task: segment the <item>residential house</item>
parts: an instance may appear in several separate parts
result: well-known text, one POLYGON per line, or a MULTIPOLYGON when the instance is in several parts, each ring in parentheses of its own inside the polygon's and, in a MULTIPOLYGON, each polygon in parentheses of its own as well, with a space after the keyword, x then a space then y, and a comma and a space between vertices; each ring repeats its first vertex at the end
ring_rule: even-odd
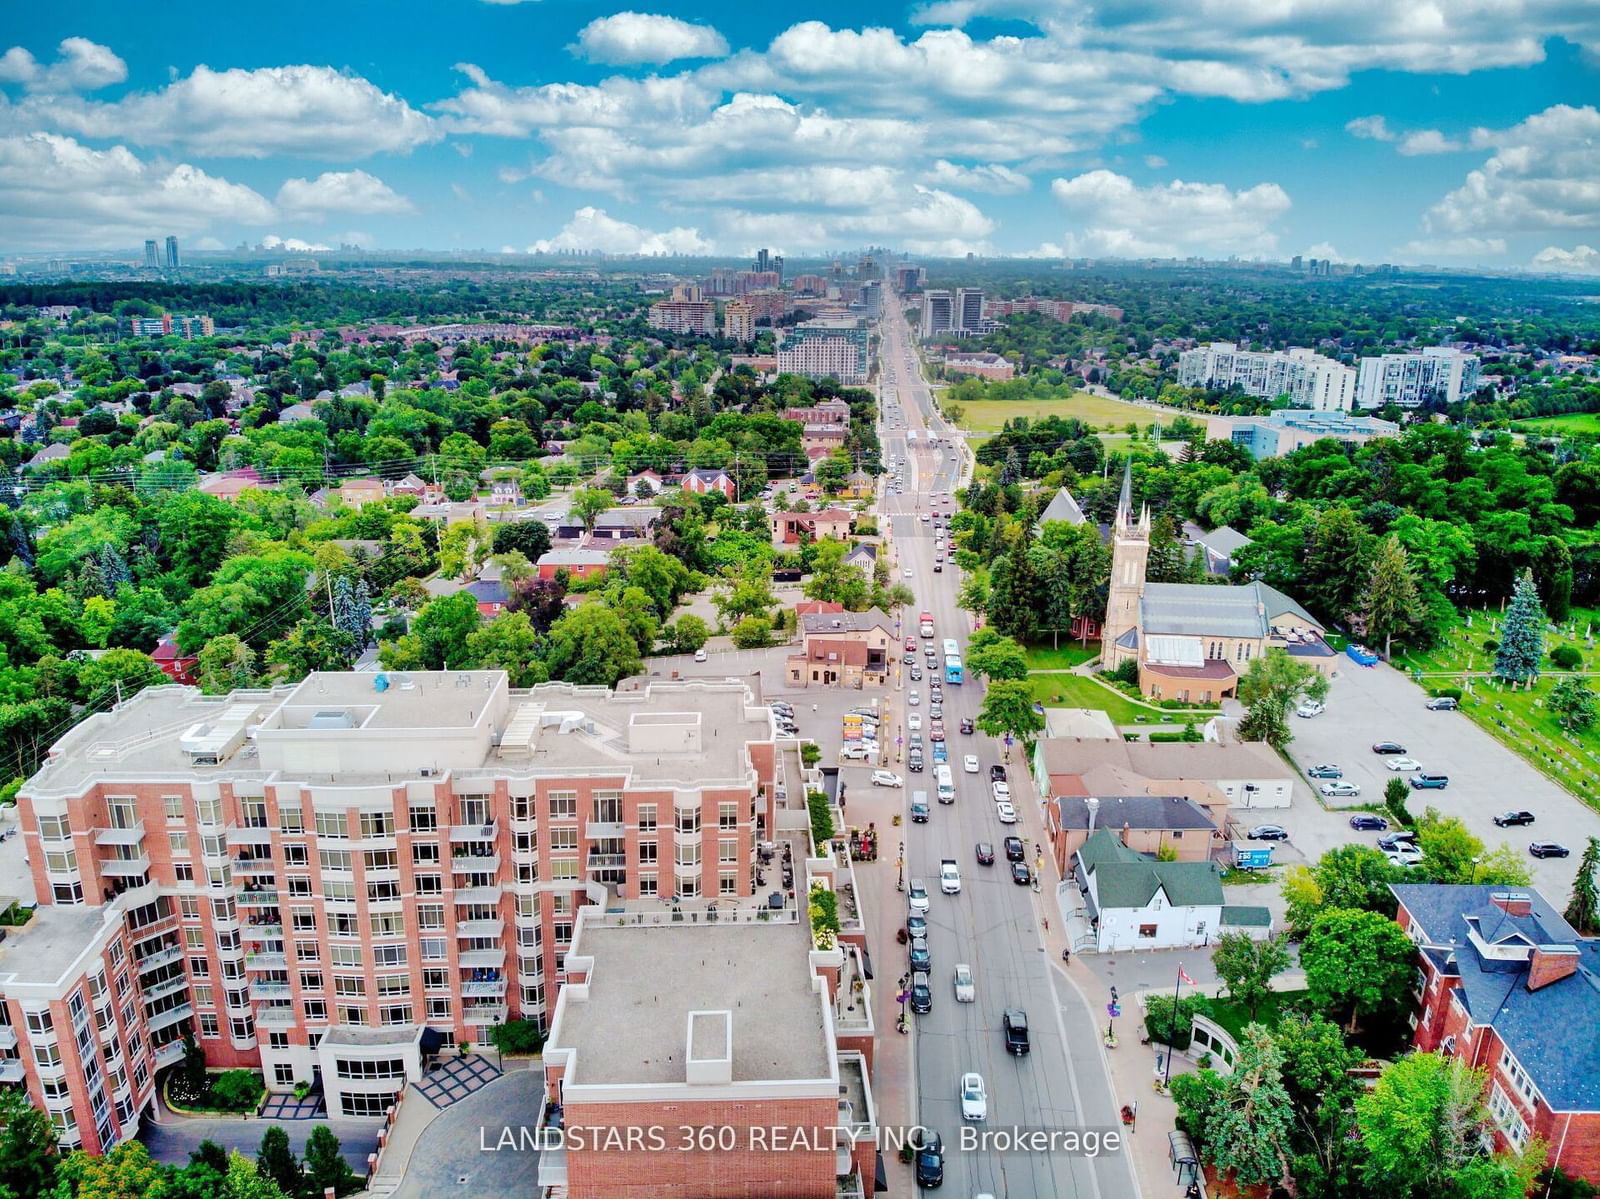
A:
POLYGON ((1055 796, 1044 805, 1046 833, 1053 847, 1057 868, 1063 875, 1073 856, 1097 830, 1112 831, 1132 850, 1153 856, 1166 849, 1180 861, 1207 861, 1222 839, 1228 813, 1225 801, 1207 807, 1184 795, 1119 794, 1100 796, 1055 796))
POLYGON ((1548 1146, 1550 1165, 1600 1185, 1600 1008, 1600 940, 1581 936, 1536 890, 1495 885, 1400 884, 1390 888, 1399 903, 1396 920, 1418 946, 1417 1012, 1413 1017, 1415 1048, 1452 1056, 1487 1075, 1487 1106, 1497 1125, 1497 1148, 1519 1151, 1536 1137, 1548 1146))
POLYGON ((860 499, 871 498, 875 493, 876 489, 874 477, 859 468, 848 475, 840 494, 844 499, 860 499))
POLYGON ((844 560, 846 565, 854 566, 862 571, 871 579, 878 559, 878 545, 871 543, 859 543, 846 556, 844 560))
POLYGON ((660 494, 664 487, 663 477, 654 470, 649 468, 626 477, 626 494, 642 498, 652 497, 660 494))
POLYGON ((509 591, 505 584, 499 579, 490 580, 481 578, 462 588, 474 596, 480 616, 485 619, 492 619, 500 614, 505 608, 509 600, 509 591))
POLYGON ((1229 577, 1233 558, 1239 551, 1253 543, 1250 538, 1226 524, 1208 532, 1192 524, 1185 524, 1184 531, 1186 544, 1191 547, 1194 556, 1202 565, 1207 574, 1222 577, 1229 577))
POLYGON ((814 451, 824 456, 844 446, 848 435, 848 426, 840 424, 835 425, 807 425, 802 432, 802 449, 809 455, 814 451))
POLYGON ((1042 511, 1035 526, 1036 536, 1042 525, 1052 521, 1062 521, 1076 526, 1087 523, 1087 518, 1074 498, 1066 488, 1062 487, 1042 511))
POLYGON ((338 493, 340 500, 347 506, 358 508, 368 503, 386 498, 386 491, 382 480, 374 478, 344 480, 339 486, 338 493))
POLYGON ((409 473, 400 479, 387 485, 389 495, 396 497, 414 497, 423 503, 435 503, 444 500, 445 496, 443 487, 436 483, 426 481, 414 473, 409 473))
POLYGON ((804 538, 816 541, 827 538, 844 539, 849 537, 856 514, 848 509, 830 508, 807 513, 781 511, 772 513, 770 519, 773 544, 779 546, 798 544, 804 538))
POLYGON ((737 499, 737 486, 733 478, 725 470, 697 468, 689 471, 684 475, 680 485, 685 491, 698 495, 702 495, 714 491, 721 492, 731 503, 737 499))
POLYGON ((65 462, 70 454, 69 445, 62 443, 52 443, 41 448, 35 452, 25 465, 29 468, 37 468, 54 462, 65 462))
MULTIPOLYGON (((651 538, 662 514, 662 508, 641 505, 630 507, 616 507, 608 509, 597 516, 588 538, 589 542, 612 541, 647 540, 651 538)), ((557 539, 573 540, 585 537, 584 525, 569 512, 558 523, 555 533, 557 539)))
POLYGON ((808 615, 829 614, 840 614, 846 612, 843 604, 830 601, 807 600, 796 603, 795 608, 798 624, 800 619, 808 615))
POLYGON ((1111 776, 1124 781, 1123 792, 1136 790, 1149 794, 1187 794, 1184 784, 1205 784, 1218 790, 1230 807, 1243 809, 1288 807, 1295 775, 1278 754, 1263 742, 1128 742, 1098 738, 1045 738, 1035 744, 1032 769, 1039 794, 1052 796, 1106 794, 1104 768, 1119 772, 1111 776))
POLYGON ((198 481, 197 488, 201 493, 231 502, 236 501, 244 491, 254 489, 275 489, 279 484, 265 482, 254 467, 244 467, 239 469, 205 475, 198 481))
POLYGON ((811 613, 798 617, 803 648, 786 659, 787 679, 791 686, 836 686, 859 689, 866 686, 882 685, 886 682, 895 639, 892 622, 882 611, 874 608, 864 612, 811 613))
POLYGON ((197 682, 197 671, 198 655, 187 655, 180 652, 176 644, 174 634, 170 632, 161 637, 156 647, 150 655, 162 672, 175 682, 192 685, 197 682))
POLYGON ((500 478, 492 481, 489 501, 493 506, 522 506, 523 498, 519 481, 514 478, 500 478))
POLYGON ((554 548, 541 555, 536 564, 537 577, 541 580, 553 580, 558 572, 565 570, 570 579, 584 579, 603 573, 609 564, 609 552, 602 550, 579 547, 567 548, 554 548))
POLYGON ((1205 947, 1225 932, 1246 931, 1260 938, 1271 933, 1271 917, 1266 908, 1226 905, 1220 867, 1211 861, 1160 861, 1127 847, 1108 828, 1096 830, 1072 856, 1073 876, 1081 896, 1087 923, 1086 933, 1075 937, 1078 949, 1104 952, 1205 947))
POLYGON ((314 418, 313 406, 311 402, 302 401, 287 406, 280 410, 278 418, 279 423, 293 423, 314 418))

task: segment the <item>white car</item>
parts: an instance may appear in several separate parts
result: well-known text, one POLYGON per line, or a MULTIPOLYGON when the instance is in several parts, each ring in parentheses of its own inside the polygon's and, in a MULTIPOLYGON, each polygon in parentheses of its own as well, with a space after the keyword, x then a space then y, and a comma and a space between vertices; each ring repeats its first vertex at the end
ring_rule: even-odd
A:
POLYGON ((916 731, 922 729, 922 719, 919 713, 908 713, 906 726, 909 731, 916 731))
POLYGON ((1017 822, 1016 812, 1011 802, 1001 801, 996 804, 997 817, 1002 824, 1013 824, 1017 822))
POLYGON ((1406 844, 1400 844, 1394 849, 1386 852, 1385 856, 1391 864, 1403 867, 1410 867, 1418 865, 1423 861, 1424 853, 1414 846, 1406 844))
POLYGON ((967 773, 977 773, 979 770, 979 760, 977 755, 969 754, 964 757, 963 761, 964 771, 967 773))
POLYGON ((1389 757, 1385 759, 1385 764, 1389 770, 1397 772, 1413 772, 1422 770, 1422 764, 1413 758, 1405 757, 1389 757))
POLYGON ((941 865, 941 892, 946 895, 959 894, 961 890, 961 879, 959 869, 955 862, 949 861, 941 865))
POLYGON ((972 1003, 975 999, 975 987, 973 975, 970 965, 964 964, 957 964, 954 968, 953 978, 955 998, 959 1002, 972 1003))
POLYGON ((910 579, 914 577, 914 570, 909 566, 902 569, 903 578, 910 579))
POLYGON ((926 885, 921 879, 914 879, 909 883, 908 892, 908 904, 911 912, 925 915, 930 911, 931 902, 926 885))
POLYGON ((692 659, 697 663, 704 663, 708 661, 708 653, 703 647, 696 650, 692 659))
POLYGON ((916 706, 920 705, 921 701, 920 693, 916 690, 909 691, 907 702, 909 706, 916 706))
POLYGON ((1297 717, 1310 718, 1320 715, 1325 710, 1323 703, 1313 700, 1306 700, 1300 704, 1296 711, 1297 717))
POLYGON ((871 785, 895 788, 903 787, 903 778, 887 770, 873 770, 871 777, 871 785))
POLYGON ((983 1077, 975 1072, 968 1072, 962 1076, 960 1083, 960 1095, 962 1116, 964 1120, 975 1121, 982 1121, 987 1119, 987 1100, 983 1077))
POLYGON ((855 743, 844 747, 841 751, 841 760, 864 760, 868 758, 869 752, 865 745, 861 743, 855 743))
POLYGON ((1010 798, 1009 784, 1007 782, 997 781, 992 784, 993 797, 997 803, 1002 802, 1008 802, 1010 798))

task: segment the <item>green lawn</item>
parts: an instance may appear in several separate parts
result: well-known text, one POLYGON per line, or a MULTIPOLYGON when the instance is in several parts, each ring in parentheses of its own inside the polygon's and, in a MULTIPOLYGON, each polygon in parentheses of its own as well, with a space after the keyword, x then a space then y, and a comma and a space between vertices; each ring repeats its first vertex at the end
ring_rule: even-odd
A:
POLYGON ((1238 1042, 1242 1041, 1244 1027, 1253 1022, 1270 1028, 1276 1025, 1281 1013, 1301 1003, 1307 997, 1304 990, 1292 991, 1274 991, 1259 1005, 1253 1018, 1247 1009, 1229 999, 1208 998, 1208 1016, 1222 1027, 1238 1042))
MULTIPOLYGON (((1426 688, 1462 687, 1461 712, 1557 783, 1592 806, 1600 809, 1600 727, 1572 735, 1544 710, 1543 701, 1561 675, 1546 672, 1530 690, 1511 689, 1490 678, 1476 677, 1492 667, 1492 656, 1483 648, 1485 640, 1497 638, 1499 611, 1470 613, 1472 623, 1458 625, 1440 646, 1427 653, 1396 655, 1395 666, 1421 673, 1419 683, 1426 688)), ((1590 649, 1584 635, 1592 623, 1600 630, 1600 612, 1576 609, 1558 632, 1546 631, 1545 652, 1570 643, 1585 656, 1579 670, 1600 670, 1600 648, 1590 649)))
POLYGON ((1513 428, 1525 433, 1536 434, 1579 434, 1600 435, 1600 414, 1590 413, 1567 413, 1562 415, 1524 419, 1513 422, 1513 428))
POLYGON ((1140 705, 1095 680, 1080 675, 1060 674, 1034 674, 1029 676, 1028 682, 1035 700, 1047 707, 1071 707, 1104 710, 1116 725, 1134 725, 1143 716, 1145 723, 1158 723, 1166 721, 1181 723, 1187 715, 1194 715, 1199 719, 1208 719, 1212 712, 1187 713, 1180 711, 1167 711, 1140 705))
POLYGON ((1146 408, 1078 391, 1070 398, 1026 401, 985 400, 963 404, 964 414, 961 423, 965 429, 979 433, 1000 431, 1008 419, 1026 417, 1032 420, 1051 415, 1078 418, 1098 428, 1112 427, 1120 431, 1129 421, 1143 428, 1152 424, 1157 414, 1146 408))
POLYGON ((1050 670, 1069 670, 1097 656, 1101 650, 1098 641, 1083 645, 1075 641, 1069 641, 1054 649, 1047 643, 1025 646, 1027 664, 1029 671, 1050 670))

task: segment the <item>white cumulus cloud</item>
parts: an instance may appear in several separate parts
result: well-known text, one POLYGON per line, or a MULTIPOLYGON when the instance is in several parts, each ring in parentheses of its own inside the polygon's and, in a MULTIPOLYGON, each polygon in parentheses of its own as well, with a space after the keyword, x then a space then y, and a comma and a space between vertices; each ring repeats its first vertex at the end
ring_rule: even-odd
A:
POLYGON ((39 63, 25 47, 13 46, 0 56, 0 83, 19 83, 29 92, 49 93, 98 89, 125 80, 127 76, 126 63, 107 47, 81 37, 68 37, 58 44, 58 60, 47 66, 39 63))
POLYGON ((1461 186, 1445 196, 1426 213, 1424 225, 1432 234, 1474 234, 1600 229, 1600 111, 1593 106, 1555 105, 1505 130, 1473 130, 1472 145, 1495 151, 1481 167, 1470 172, 1461 186))
POLYGON ((1388 126, 1386 118, 1381 115, 1371 115, 1353 119, 1346 123, 1345 128, 1351 135, 1360 138, 1385 142, 1393 142, 1397 136, 1388 126))
POLYGON ((611 217, 603 210, 592 206, 577 209, 565 226, 552 238, 538 240, 529 247, 529 252, 553 252, 579 250, 598 250, 606 253, 626 255, 685 254, 702 254, 711 252, 712 244, 695 228, 679 227, 656 233, 637 225, 611 217))
POLYGON ((714 28, 663 15, 626 11, 593 20, 580 31, 574 51, 589 61, 613 65, 660 64, 687 58, 719 58, 728 54, 730 48, 724 37, 714 28))
POLYGON ((1460 236, 1412 240, 1397 248, 1394 255, 1402 261, 1413 262, 1434 262, 1452 260, 1464 260, 1475 265, 1502 256, 1507 252, 1504 238, 1490 237, 1460 236))
POLYGON ((315 179, 293 178, 286 180, 277 194, 277 204, 287 215, 319 216, 331 212, 373 214, 414 212, 409 200, 394 191, 380 179, 362 170, 345 172, 324 172, 315 179))
POLYGON ((1070 254, 1138 257, 1269 253, 1278 242, 1272 225, 1292 207, 1289 196, 1276 183, 1264 183, 1236 191, 1223 184, 1180 181, 1141 187, 1128 178, 1102 168, 1071 178, 1057 178, 1052 185, 1052 193, 1079 227, 1068 231, 1064 244, 1070 254))
POLYGON ((1580 244, 1569 250, 1554 246, 1545 247, 1534 255, 1531 264, 1534 269, 1544 271, 1600 275, 1600 250, 1587 244, 1580 244))
POLYGON ((188 163, 160 164, 145 162, 124 145, 97 150, 68 137, 43 132, 0 138, 0 238, 19 248, 53 248, 113 243, 121 239, 147 236, 152 228, 195 234, 217 224, 260 224, 273 217, 273 205, 251 188, 220 178, 188 163))
POLYGON ((1465 146, 1460 141, 1450 138, 1438 130, 1430 129, 1424 129, 1410 132, 1401 137, 1396 149, 1401 155, 1412 156, 1448 153, 1462 150, 1465 146))
POLYGON ((924 177, 925 181, 936 186, 995 194, 1012 194, 1028 190, 1032 181, 1025 175, 1003 164, 982 164, 962 166, 945 159, 939 159, 924 177))

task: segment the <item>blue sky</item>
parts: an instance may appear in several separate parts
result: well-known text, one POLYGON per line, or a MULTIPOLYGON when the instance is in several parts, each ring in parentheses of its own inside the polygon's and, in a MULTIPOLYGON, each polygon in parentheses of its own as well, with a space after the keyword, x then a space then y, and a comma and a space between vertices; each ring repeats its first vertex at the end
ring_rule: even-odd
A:
POLYGON ((787 7, 702 1, 624 9, 583 0, 358 0, 238 5, 227 10, 86 0, 74 6, 12 6, 0 42, 0 253, 126 248, 171 232, 193 247, 252 243, 486 250, 552 248, 745 255, 758 245, 797 255, 886 243, 919 254, 1322 257, 1600 272, 1600 4, 1582 0, 1220 0, 945 0, 787 7))

